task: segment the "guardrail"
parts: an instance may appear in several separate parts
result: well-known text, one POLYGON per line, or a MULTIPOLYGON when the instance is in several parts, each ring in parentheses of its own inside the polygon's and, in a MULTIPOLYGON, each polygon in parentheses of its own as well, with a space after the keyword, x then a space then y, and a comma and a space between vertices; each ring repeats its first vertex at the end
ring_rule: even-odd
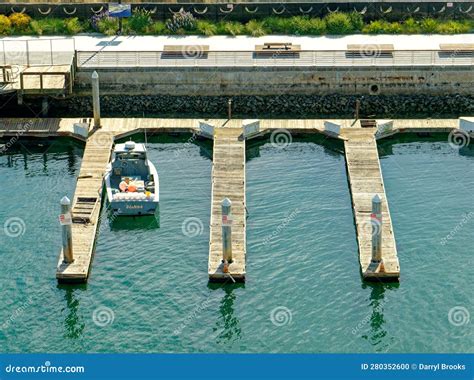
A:
POLYGON ((189 49, 184 49, 181 56, 171 56, 165 51, 77 51, 77 64, 79 68, 159 67, 191 66, 196 67, 247 67, 290 66, 349 67, 372 66, 382 67, 401 66, 474 66, 474 52, 430 50, 395 50, 391 54, 381 53, 369 55, 362 52, 356 55, 352 52, 340 50, 303 50, 291 55, 281 54, 277 51, 270 55, 261 56, 255 51, 212 51, 200 52, 189 45, 189 49))
POLYGON ((0 40, 0 64, 7 65, 27 66, 66 65, 70 63, 71 57, 75 55, 75 42, 74 38, 61 38, 39 39, 19 39, 4 39, 0 40))

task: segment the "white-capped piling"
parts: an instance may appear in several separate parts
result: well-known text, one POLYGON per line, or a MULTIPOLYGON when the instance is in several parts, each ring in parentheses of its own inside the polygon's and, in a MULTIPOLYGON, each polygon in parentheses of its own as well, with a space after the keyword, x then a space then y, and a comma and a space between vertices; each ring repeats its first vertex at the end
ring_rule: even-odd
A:
POLYGON ((60 200, 61 208, 61 216, 60 220, 62 228, 62 246, 64 262, 67 263, 72 263, 74 260, 73 255, 72 232, 71 204, 71 202, 67 196, 65 196, 60 200))
POLYGON ((382 221, 382 203, 381 199, 377 193, 372 199, 372 211, 371 215, 372 233, 372 263, 378 263, 382 261, 382 232, 383 228, 382 221))
POLYGON ((232 226, 231 209, 232 203, 229 198, 225 198, 221 203, 222 215, 222 235, 223 255, 224 271, 226 273, 228 264, 232 262, 232 226))
POLYGON ((99 76, 98 74, 95 70, 92 74, 91 78, 92 86, 93 108, 94 124, 94 128, 100 128, 101 124, 100 117, 100 108, 99 87, 99 76))
POLYGON ((228 116, 229 121, 232 117, 232 100, 230 97, 228 100, 228 111, 227 109, 228 116))

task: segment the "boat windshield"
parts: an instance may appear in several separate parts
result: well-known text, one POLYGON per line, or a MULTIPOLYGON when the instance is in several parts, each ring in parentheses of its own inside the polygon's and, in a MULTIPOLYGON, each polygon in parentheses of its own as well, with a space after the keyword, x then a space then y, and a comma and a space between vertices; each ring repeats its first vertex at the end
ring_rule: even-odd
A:
POLYGON ((143 161, 146 157, 144 152, 126 152, 121 153, 117 153, 116 155, 116 158, 120 160, 141 159, 143 159, 143 161))

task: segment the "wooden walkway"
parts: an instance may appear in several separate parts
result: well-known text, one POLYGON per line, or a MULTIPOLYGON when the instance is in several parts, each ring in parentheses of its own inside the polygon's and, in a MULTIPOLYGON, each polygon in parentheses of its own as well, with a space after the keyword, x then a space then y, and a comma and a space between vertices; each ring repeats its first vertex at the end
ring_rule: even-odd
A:
POLYGON ((215 129, 214 136, 212 179, 212 196, 210 230, 210 240, 208 273, 210 281, 225 281, 231 278, 235 281, 244 281, 246 270, 246 215, 245 204, 246 200, 245 189, 245 142, 240 137, 242 133, 241 121, 229 121, 225 127, 215 129), (227 197, 232 201, 232 255, 233 261, 229 266, 229 273, 222 273, 222 222, 221 201, 227 197))
POLYGON ((351 192, 359 250, 360 263, 362 274, 365 279, 397 280, 400 275, 400 269, 393 229, 381 171, 375 136, 375 128, 358 129, 344 131, 346 161, 351 192), (382 200, 382 250, 383 266, 371 264, 372 232, 371 218, 372 204, 372 199, 377 193, 382 200))
POLYGON ((88 138, 85 149, 79 176, 77 182, 72 208, 73 223, 72 228, 72 238, 74 262, 70 264, 64 263, 62 251, 59 256, 56 275, 59 282, 86 282, 88 278, 94 253, 95 240, 98 227, 102 198, 103 177, 110 158, 114 135, 108 131, 97 130, 88 138))

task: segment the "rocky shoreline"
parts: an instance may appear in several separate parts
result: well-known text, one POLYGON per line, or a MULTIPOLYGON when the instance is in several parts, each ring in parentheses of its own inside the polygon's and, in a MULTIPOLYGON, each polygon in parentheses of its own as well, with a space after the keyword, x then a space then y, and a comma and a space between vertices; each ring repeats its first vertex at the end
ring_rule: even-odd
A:
MULTIPOLYGON (((232 118, 308 118, 333 117, 349 118, 354 116, 357 100, 360 100, 360 116, 375 118, 408 118, 412 117, 443 118, 474 115, 474 96, 458 95, 441 96, 423 95, 396 95, 360 96, 338 95, 322 96, 318 95, 236 96, 232 97, 232 118)), ((101 97, 101 114, 106 117, 227 117, 229 97, 209 96, 149 96, 107 95, 101 97)), ((92 114, 92 99, 88 96, 49 100, 49 117, 84 117, 92 114)), ((14 103, 0 109, 0 116, 19 117, 38 115, 41 111, 41 99, 35 100, 25 100, 25 105, 19 106, 14 103)))

